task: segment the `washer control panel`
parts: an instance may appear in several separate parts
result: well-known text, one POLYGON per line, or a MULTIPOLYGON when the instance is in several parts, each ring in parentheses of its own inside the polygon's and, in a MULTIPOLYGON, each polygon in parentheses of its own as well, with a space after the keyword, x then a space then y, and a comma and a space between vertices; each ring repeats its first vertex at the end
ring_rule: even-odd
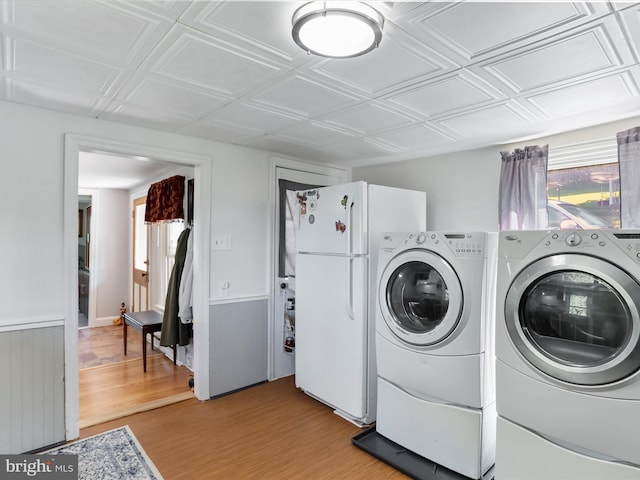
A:
POLYGON ((480 238, 478 236, 471 233, 467 234, 447 234, 443 234, 451 249, 457 256, 474 257, 482 257, 484 254, 484 237, 480 238))
POLYGON ((420 248, 436 250, 445 248, 449 250, 459 257, 484 257, 485 253, 486 236, 486 232, 459 233, 433 232, 413 232, 405 234, 392 233, 382 234, 380 247, 382 251, 389 251, 392 249, 401 248, 405 249, 412 248, 420 248))

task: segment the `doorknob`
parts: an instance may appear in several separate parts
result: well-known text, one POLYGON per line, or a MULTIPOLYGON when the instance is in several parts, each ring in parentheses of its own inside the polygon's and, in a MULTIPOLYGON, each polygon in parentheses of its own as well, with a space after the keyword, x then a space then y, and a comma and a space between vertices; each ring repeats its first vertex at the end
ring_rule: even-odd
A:
POLYGON ((144 277, 148 274, 145 273, 142 273, 141 276, 144 277))

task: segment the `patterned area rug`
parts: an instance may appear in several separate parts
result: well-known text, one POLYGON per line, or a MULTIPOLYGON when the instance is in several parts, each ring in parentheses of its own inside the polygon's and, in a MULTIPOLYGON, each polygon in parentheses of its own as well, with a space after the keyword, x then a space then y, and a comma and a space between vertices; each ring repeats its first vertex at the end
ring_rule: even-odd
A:
POLYGON ((78 462, 79 480, 162 480, 162 476, 145 453, 138 441, 129 427, 125 426, 55 448, 43 453, 48 454, 73 454, 78 455, 78 462))

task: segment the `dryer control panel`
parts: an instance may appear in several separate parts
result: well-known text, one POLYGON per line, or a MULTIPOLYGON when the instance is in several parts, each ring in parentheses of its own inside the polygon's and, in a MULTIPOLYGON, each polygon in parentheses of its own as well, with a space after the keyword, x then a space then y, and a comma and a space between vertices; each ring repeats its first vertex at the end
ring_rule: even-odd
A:
POLYGON ((550 237, 543 242, 543 246, 555 249, 561 244, 566 251, 577 250, 586 250, 588 254, 590 250, 597 251, 607 247, 609 245, 614 244, 632 258, 637 261, 640 261, 640 232, 633 232, 633 233, 622 231, 616 232, 611 230, 607 231, 597 230, 599 231, 565 232, 555 232, 550 234, 550 237))
POLYGON ((613 232, 613 236, 616 238, 616 242, 620 248, 624 251, 638 263, 640 263, 640 231, 626 231, 622 230, 619 232, 613 232))
POLYGON ((636 263, 640 263, 640 231, 634 230, 585 230, 577 231, 569 230, 501 232, 500 245, 500 258, 521 258, 533 252, 546 252, 545 255, 572 252, 606 257, 613 255, 611 248, 615 246, 615 251, 621 251, 636 263))

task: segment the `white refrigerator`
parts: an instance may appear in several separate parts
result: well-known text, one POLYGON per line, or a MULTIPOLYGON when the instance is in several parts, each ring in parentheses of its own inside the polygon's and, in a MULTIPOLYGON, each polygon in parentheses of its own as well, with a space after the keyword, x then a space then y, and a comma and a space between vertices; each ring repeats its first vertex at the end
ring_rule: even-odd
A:
POLYGON ((355 182, 297 192, 299 208, 296 236, 296 339, 295 376, 296 386, 309 395, 333 408, 335 413, 360 426, 365 426, 374 422, 376 417, 375 311, 377 248, 379 233, 394 231, 426 231, 426 193, 355 182))

